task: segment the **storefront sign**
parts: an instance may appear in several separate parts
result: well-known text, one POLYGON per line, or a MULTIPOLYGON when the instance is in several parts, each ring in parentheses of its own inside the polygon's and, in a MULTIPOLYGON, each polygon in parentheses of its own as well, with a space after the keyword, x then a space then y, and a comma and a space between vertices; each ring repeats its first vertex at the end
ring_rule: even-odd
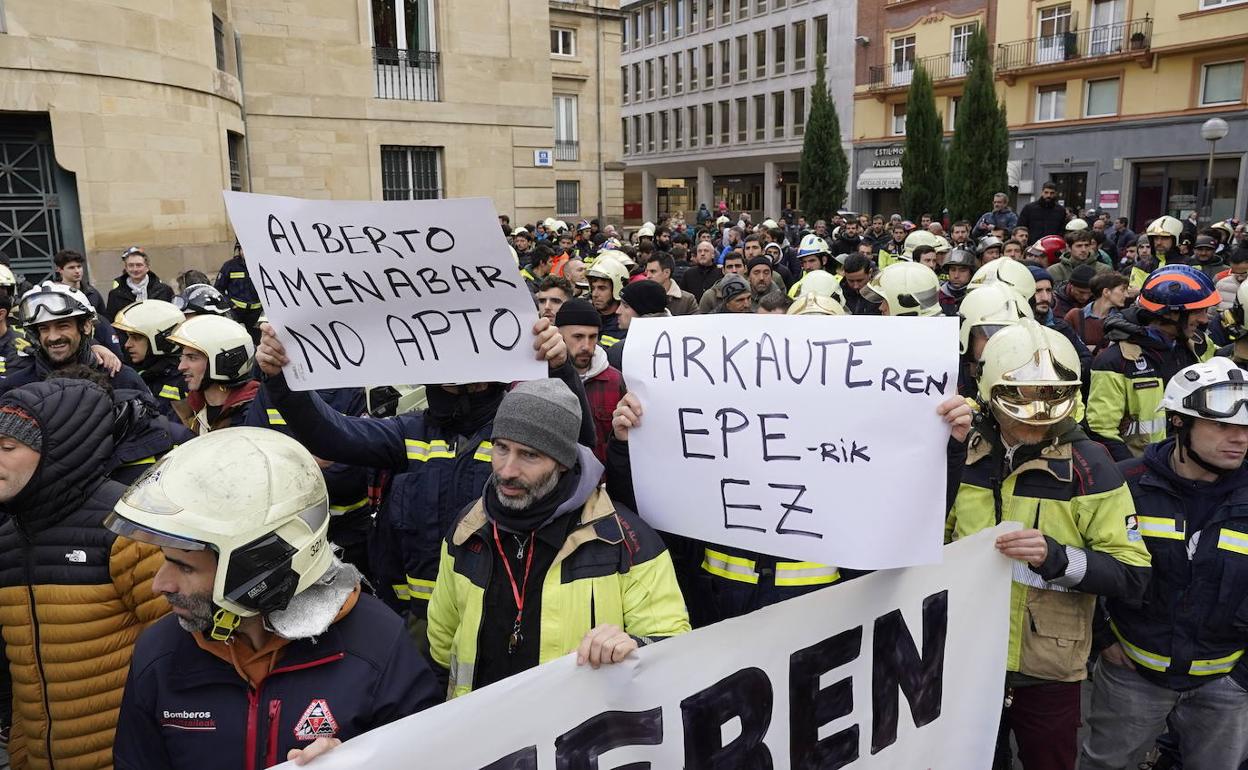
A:
POLYGON ((1120 194, 1118 190, 1102 190, 1099 194, 1099 198, 1098 207, 1104 209, 1117 209, 1119 206, 1120 194))
POLYGON ((891 167, 900 166, 902 157, 904 153, 904 145, 892 145, 887 147, 876 148, 873 153, 872 167, 891 167))

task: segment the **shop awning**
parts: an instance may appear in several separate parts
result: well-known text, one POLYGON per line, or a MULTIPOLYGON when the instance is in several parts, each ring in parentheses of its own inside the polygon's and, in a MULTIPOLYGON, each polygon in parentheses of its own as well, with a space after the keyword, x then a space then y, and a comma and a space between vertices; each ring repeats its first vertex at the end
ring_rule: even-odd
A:
POLYGON ((875 167, 866 169, 861 172, 857 181, 857 190, 899 189, 902 184, 902 170, 900 166, 891 167, 875 167))

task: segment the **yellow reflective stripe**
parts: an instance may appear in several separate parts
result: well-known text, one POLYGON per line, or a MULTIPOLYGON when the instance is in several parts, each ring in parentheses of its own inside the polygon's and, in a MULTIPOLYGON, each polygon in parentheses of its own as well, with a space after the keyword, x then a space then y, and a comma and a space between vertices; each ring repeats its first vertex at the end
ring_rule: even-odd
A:
POLYGON ((7 372, 7 363, 3 357, 0 357, 0 374, 3 374, 7 372))
POLYGON ((392 588, 397 598, 402 601, 407 601, 411 598, 409 590, 406 584, 393 584, 392 588))
POLYGON ((730 580, 752 584, 758 584, 759 577, 755 569, 753 560, 717 552, 707 548, 704 552, 704 560, 702 564, 702 569, 714 575, 730 580))
POLYGON ((834 583, 840 579, 839 570, 833 566, 810 562, 777 562, 776 569, 775 586, 798 586, 821 585, 834 583))
POLYGON ((435 583, 431 580, 425 580, 407 576, 407 587, 411 598, 423 600, 427 601, 431 598, 435 583))
POLYGON ((231 298, 231 301, 234 306, 243 309, 247 309, 249 306, 247 302, 237 299, 231 298))
POLYGON ((274 408, 268 408, 266 410, 268 421, 271 425, 287 425, 286 421, 283 417, 278 409, 274 408))
POLYGON ((1193 660, 1189 670, 1189 674, 1200 676, 1229 673, 1244 654, 1244 650, 1240 650, 1222 658, 1193 660))
POLYGON ((122 467, 131 467, 143 465, 154 464, 157 459, 153 456, 148 457, 133 461, 123 463, 122 467))
POLYGON ((599 344, 604 347, 610 347, 621 341, 619 339, 609 335, 600 335, 599 340, 599 344))
MULTIPOLYGON (((1166 430, 1166 419, 1164 416, 1146 420, 1139 420, 1131 421, 1122 432, 1122 436, 1135 435, 1152 435, 1166 430)), ((1146 381, 1153 380, 1156 378, 1147 378, 1139 381, 1146 381)), ((1160 380, 1154 380, 1160 383, 1160 380)))
POLYGON ((1225 528, 1222 528, 1219 536, 1218 548, 1241 554, 1248 555, 1248 534, 1225 528))
POLYGON ((1154 671, 1165 672, 1169 666, 1171 659, 1166 656, 1148 652, 1136 646, 1125 640, 1115 623, 1111 619, 1110 626, 1112 631, 1128 657, 1137 664, 1154 671))
POLYGON ((476 460, 486 462, 491 462, 492 458, 492 442, 483 440, 472 457, 476 460))
POLYGON ((182 396, 180 389, 176 386, 168 384, 162 386, 159 396, 164 398, 174 400, 181 400, 182 396))
POLYGON ((1183 532, 1175 527, 1175 520, 1171 518, 1146 516, 1140 515, 1137 519, 1140 534, 1145 537, 1183 540, 1184 536, 1183 532))
POLYGON ((430 459, 452 459, 456 456, 448 443, 440 440, 426 442, 413 439, 405 439, 408 460, 428 461, 430 459))
POLYGON ((347 505, 340 506, 330 505, 330 511, 331 515, 341 515, 359 510, 363 508, 369 504, 369 498, 366 497, 358 501, 347 505))
POLYGON ((229 279, 241 279, 246 278, 246 273, 242 271, 233 271, 229 273, 229 279))

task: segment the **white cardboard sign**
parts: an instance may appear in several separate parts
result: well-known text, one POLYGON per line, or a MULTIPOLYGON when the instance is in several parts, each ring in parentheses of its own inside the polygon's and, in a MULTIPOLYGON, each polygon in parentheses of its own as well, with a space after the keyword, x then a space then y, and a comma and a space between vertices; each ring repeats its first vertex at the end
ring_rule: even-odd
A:
POLYGON ((879 572, 643 648, 622 663, 601 668, 577 667, 573 654, 350 740, 314 762, 319 770, 407 770, 415 766, 476 770, 583 770, 625 767, 674 768, 748 767, 763 768, 849 767, 858 770, 964 770, 991 766, 1002 703, 1009 621, 1010 563, 992 547, 998 532, 1018 526, 1007 524, 948 546, 943 564, 879 572))
POLYGON ((785 558, 860 569, 881 569, 939 561, 945 514, 947 428, 936 407, 957 391, 957 322, 955 318, 829 317, 722 314, 636 320, 629 326, 624 366, 629 389, 639 397, 644 411, 640 428, 630 432, 629 448, 639 513, 655 529, 785 558))
POLYGON ((538 318, 534 303, 502 236, 492 204, 484 198, 381 202, 308 200, 225 191, 226 206, 268 321, 274 326, 292 361, 284 370, 291 387, 299 390, 404 383, 444 383, 528 380, 547 376, 545 365, 534 358, 531 329, 538 318))

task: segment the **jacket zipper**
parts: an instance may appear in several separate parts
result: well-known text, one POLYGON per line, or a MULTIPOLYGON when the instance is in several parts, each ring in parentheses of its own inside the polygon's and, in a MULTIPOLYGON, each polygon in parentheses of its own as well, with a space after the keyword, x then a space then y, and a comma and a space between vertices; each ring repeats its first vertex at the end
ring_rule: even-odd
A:
POLYGON ((41 636, 33 585, 33 552, 31 542, 17 525, 15 519, 15 525, 25 542, 24 549, 25 578, 32 628, 33 653, 40 681, 41 698, 47 720, 47 731, 45 737, 45 748, 49 768, 55 769, 51 736, 53 724, 51 711, 47 693, 48 682, 41 655, 41 636))
POLYGON ((269 724, 269 732, 265 768, 272 767, 278 764, 277 749, 280 718, 282 700, 269 700, 268 716, 269 724))
MULTIPOLYGON (((263 686, 273 675, 301 670, 338 661, 345 657, 345 653, 340 652, 323 658, 279 668, 272 670, 258 688, 248 687, 248 711, 245 748, 246 752, 246 770, 256 770, 256 763, 259 750, 258 742, 259 724, 259 708, 263 686)), ((277 714, 280 714, 280 700, 272 700, 269 707, 270 731, 270 745, 267 749, 267 754, 271 756, 276 754, 277 722, 274 707, 276 703, 277 714)))

